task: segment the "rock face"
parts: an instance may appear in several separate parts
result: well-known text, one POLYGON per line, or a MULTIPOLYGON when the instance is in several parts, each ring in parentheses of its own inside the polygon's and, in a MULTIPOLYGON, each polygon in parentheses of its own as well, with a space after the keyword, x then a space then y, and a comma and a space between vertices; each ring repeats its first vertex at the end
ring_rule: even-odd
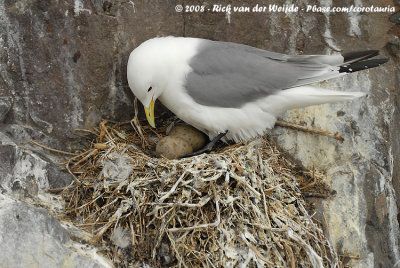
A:
POLYGON ((49 215, 47 211, 43 209, 39 209, 18 201, 9 198, 0 194, 0 243, 2 267, 82 267, 90 267, 95 268, 110 267, 99 255, 97 261, 85 256, 79 254, 70 248, 72 244, 67 232, 56 219, 49 215))
MULTIPOLYGON (((79 147, 79 139, 74 134, 74 128, 88 128, 98 123, 101 118, 122 121, 131 118, 133 96, 128 88, 125 76, 127 59, 131 50, 148 38, 168 35, 198 37, 243 43, 277 52, 296 54, 333 53, 367 49, 381 49, 391 61, 381 67, 324 83, 320 86, 343 90, 368 92, 368 97, 348 103, 318 106, 289 112, 284 116, 286 120, 324 129, 332 132, 339 131, 345 139, 343 145, 331 139, 279 128, 273 131, 276 141, 305 166, 325 171, 333 189, 337 192, 336 196, 321 202, 319 209, 321 217, 325 216, 331 239, 341 254, 360 255, 360 260, 349 260, 349 265, 355 267, 391 267, 400 260, 398 244, 399 230, 397 218, 400 188, 399 176, 400 144, 398 139, 400 132, 398 103, 399 59, 399 30, 396 17, 389 13, 316 13, 300 11, 296 13, 279 13, 197 12, 187 13, 175 11, 175 6, 183 1, 154 1, 136 0, 132 1, 34 0, 0 0, 0 185, 3 193, 21 199, 35 195, 47 188, 67 185, 72 180, 69 175, 60 171, 55 162, 60 162, 61 155, 52 153, 29 143, 31 139, 60 150, 73 150, 79 147)), ((309 4, 320 6, 365 6, 378 5, 373 1, 303 1, 296 2, 301 8, 309 4)), ((254 1, 237 1, 220 0, 219 5, 254 6, 254 1)), ((61 246, 66 237, 61 230, 49 240, 61 246)), ((29 210, 23 205, 12 205, 13 212, 29 210)), ((380 6, 395 5, 390 1, 379 1, 380 6)), ((280 3, 271 0, 266 5, 280 3)), ((33 241, 39 237, 26 236, 33 241)))
MULTIPOLYGON (((26 197, 31 197, 36 196, 38 192, 50 188, 66 187, 71 181, 69 174, 60 171, 60 167, 56 165, 51 161, 54 157, 48 156, 42 151, 33 152, 32 149, 26 146, 26 142, 35 137, 39 138, 41 133, 34 130, 33 128, 16 125, 5 125, 0 131, 0 183, 2 190, 10 194, 17 194, 26 197), (11 137, 16 137, 13 141, 11 137)), ((57 145, 57 142, 52 143, 57 145)))
MULTIPOLYGON (((398 182, 398 163, 399 151, 398 142, 399 130, 398 89, 399 64, 398 52, 389 49, 382 52, 385 56, 391 58, 390 62, 378 69, 357 73, 323 83, 322 87, 344 90, 366 92, 368 96, 352 102, 330 105, 323 105, 289 112, 283 117, 289 121, 299 123, 303 122, 310 126, 341 133, 345 139, 343 144, 331 139, 277 128, 274 133, 278 142, 306 167, 325 171, 332 189, 336 191, 336 196, 323 201, 320 208, 320 218, 327 223, 329 235, 338 250, 339 254, 360 256, 360 260, 344 259, 345 263, 352 267, 391 267, 400 261, 399 247, 398 198, 399 193, 398 182)), ((398 44, 398 38, 387 33, 399 26, 390 25, 386 16, 376 14, 360 15, 342 15, 325 17, 325 33, 330 31, 332 38, 328 43, 330 50, 350 51, 355 48, 373 48, 390 47, 392 41, 398 44), (341 25, 343 21, 348 23, 345 36, 341 25)), ((364 6, 372 5, 372 2, 363 1, 364 6)))

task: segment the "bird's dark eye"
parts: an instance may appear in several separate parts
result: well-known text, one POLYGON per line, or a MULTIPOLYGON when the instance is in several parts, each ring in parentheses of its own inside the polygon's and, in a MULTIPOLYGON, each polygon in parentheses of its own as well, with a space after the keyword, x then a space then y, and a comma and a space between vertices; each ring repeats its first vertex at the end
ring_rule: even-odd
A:
POLYGON ((150 92, 152 90, 152 86, 151 85, 147 91, 150 92))

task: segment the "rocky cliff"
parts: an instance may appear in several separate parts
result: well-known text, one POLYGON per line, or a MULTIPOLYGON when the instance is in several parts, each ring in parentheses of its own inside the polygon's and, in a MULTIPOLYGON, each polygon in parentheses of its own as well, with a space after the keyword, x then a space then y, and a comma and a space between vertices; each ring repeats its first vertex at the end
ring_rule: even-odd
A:
MULTIPOLYGON (((177 12, 175 7, 179 4, 203 5, 201 1, 156 1, 134 0, 129 1, 49 0, 0 0, 0 185, 1 189, 0 208, 2 227, 0 234, 0 259, 5 259, 10 266, 54 261, 49 267, 63 263, 71 266, 103 267, 108 265, 96 256, 84 256, 82 252, 71 248, 68 236, 62 226, 46 212, 21 202, 44 194, 45 189, 66 186, 72 179, 68 174, 60 171, 55 162, 59 162, 62 155, 42 149, 29 143, 32 139, 53 148, 69 151, 79 150, 81 141, 74 129, 94 127, 102 118, 119 121, 129 120, 133 114, 133 96, 129 89, 125 78, 127 57, 132 49, 148 38, 168 35, 198 37, 242 43, 277 52, 294 54, 333 53, 370 49, 380 49, 390 62, 381 67, 322 83, 322 86, 347 91, 362 91, 368 93, 368 97, 347 103, 317 106, 289 112, 284 116, 285 120, 340 133, 346 140, 342 143, 328 138, 281 128, 273 130, 274 139, 295 159, 307 167, 324 171, 336 195, 318 203, 318 217, 325 220, 330 239, 342 255, 359 256, 359 259, 344 258, 351 267, 390 267, 400 261, 399 247, 398 196, 400 192, 399 169, 400 148, 399 87, 399 15, 386 12, 336 13, 296 12, 287 14, 280 12, 177 12), (15 253, 21 242, 25 244, 27 254, 15 253), (40 252, 35 249, 39 241, 44 244, 40 252)), ((373 0, 331 1, 304 1, 297 1, 297 6, 304 7, 308 4, 320 6, 367 6, 378 5, 373 0)), ((256 1, 225 1, 218 1, 219 5, 254 6, 256 1)), ((379 6, 396 6, 392 1, 380 1, 379 6)), ((259 5, 275 4, 260 0, 259 5)))

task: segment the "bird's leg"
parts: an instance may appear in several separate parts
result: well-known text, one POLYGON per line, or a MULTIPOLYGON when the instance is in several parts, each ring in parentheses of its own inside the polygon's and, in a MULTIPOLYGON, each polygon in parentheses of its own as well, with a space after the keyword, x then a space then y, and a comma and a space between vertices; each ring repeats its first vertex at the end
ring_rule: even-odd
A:
POLYGON ((223 138, 228 132, 229 131, 226 131, 219 134, 214 138, 207 144, 204 147, 197 151, 192 153, 181 156, 180 158, 185 158, 199 155, 204 153, 208 153, 211 152, 217 142, 223 138))

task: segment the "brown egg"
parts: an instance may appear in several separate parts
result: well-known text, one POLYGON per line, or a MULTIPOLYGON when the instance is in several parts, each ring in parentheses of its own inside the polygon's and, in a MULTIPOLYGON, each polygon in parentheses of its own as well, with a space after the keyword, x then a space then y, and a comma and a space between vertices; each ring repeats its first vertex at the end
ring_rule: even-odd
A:
POLYGON ((176 159, 186 154, 194 152, 193 151, 193 149, 191 145, 185 140, 180 137, 176 136, 166 136, 159 141, 156 147, 156 151, 157 155, 161 155, 169 159, 176 159))
POLYGON ((188 125, 178 125, 173 128, 169 134, 169 136, 176 136, 181 138, 188 142, 190 144, 194 151, 196 151, 204 147, 206 143, 206 138, 205 134, 193 127, 188 125))

